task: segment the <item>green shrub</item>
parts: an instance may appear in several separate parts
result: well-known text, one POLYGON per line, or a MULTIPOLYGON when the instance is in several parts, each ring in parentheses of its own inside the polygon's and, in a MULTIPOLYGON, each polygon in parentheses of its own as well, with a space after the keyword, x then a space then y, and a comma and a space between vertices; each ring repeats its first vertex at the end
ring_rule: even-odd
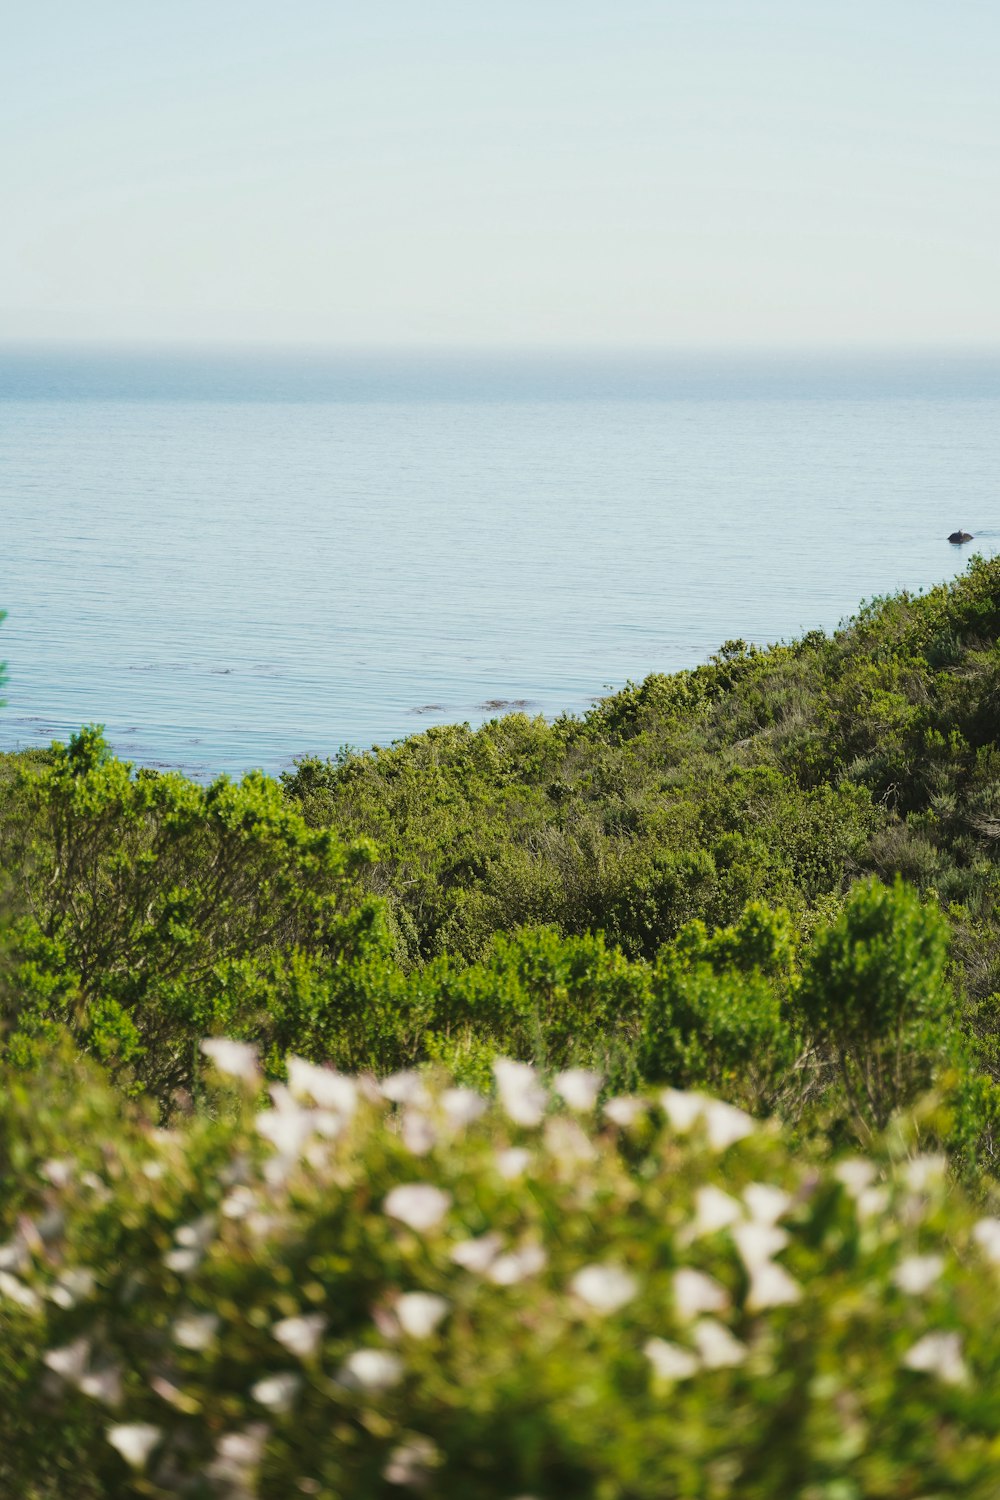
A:
POLYGON ((97 730, 87 729, 54 750, 47 764, 25 769, 0 827, 0 851, 18 918, 8 938, 11 970, 0 1014, 9 1053, 25 1062, 55 1027, 67 1026, 80 1046, 166 1102, 194 1086, 197 1039, 208 1031, 252 1029, 269 995, 269 973, 275 964, 303 952, 328 967, 388 943, 388 932, 379 924, 377 903, 360 898, 355 877, 372 852, 363 842, 347 848, 328 830, 312 830, 282 796, 278 784, 254 773, 235 785, 224 778, 204 788, 179 775, 133 774, 131 766, 114 758, 97 730))
POLYGON ((773 1111, 794 1077, 792 1070, 799 1047, 788 1016, 787 998, 796 952, 796 937, 788 915, 751 902, 737 924, 710 935, 702 923, 695 922, 682 929, 674 943, 663 950, 654 971, 639 1049, 639 1072, 646 1080, 668 1082, 679 1088, 703 1087, 757 1111, 773 1111))
POLYGON ((873 879, 855 886, 836 922, 818 934, 805 960, 798 998, 804 1021, 817 1043, 834 1057, 857 1123, 881 1130, 893 1112, 926 1087, 948 1049, 948 1021, 954 1010, 954 996, 946 977, 948 928, 937 907, 922 904, 918 896, 898 879, 892 887, 873 879))

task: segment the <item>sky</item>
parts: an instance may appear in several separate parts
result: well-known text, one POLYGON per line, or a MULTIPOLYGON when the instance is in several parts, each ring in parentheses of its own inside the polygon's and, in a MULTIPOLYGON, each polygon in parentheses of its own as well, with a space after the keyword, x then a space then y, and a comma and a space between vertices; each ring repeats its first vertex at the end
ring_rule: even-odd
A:
POLYGON ((0 340, 311 345, 339 348, 994 348, 1000 346, 1000 6, 993 0, 502 0, 34 0, 9 3, 0 53, 0 340))

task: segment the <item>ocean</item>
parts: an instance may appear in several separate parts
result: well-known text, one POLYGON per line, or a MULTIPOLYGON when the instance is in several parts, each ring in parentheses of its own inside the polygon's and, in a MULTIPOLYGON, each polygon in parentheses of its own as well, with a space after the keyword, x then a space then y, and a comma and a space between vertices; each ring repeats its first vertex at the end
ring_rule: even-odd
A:
POLYGON ((731 637, 765 643, 836 625, 866 599, 902 588, 920 590, 957 574, 973 552, 1000 552, 1000 356, 335 355, 281 351, 111 351, 0 349, 0 610, 0 656, 9 665, 0 749, 44 745, 86 723, 102 723, 114 748, 138 764, 179 768, 198 778, 290 767, 296 757, 382 744, 444 722, 478 723, 514 707, 530 714, 578 713, 626 681, 698 664, 731 637), (961 550, 945 540, 959 526, 976 538, 961 550))

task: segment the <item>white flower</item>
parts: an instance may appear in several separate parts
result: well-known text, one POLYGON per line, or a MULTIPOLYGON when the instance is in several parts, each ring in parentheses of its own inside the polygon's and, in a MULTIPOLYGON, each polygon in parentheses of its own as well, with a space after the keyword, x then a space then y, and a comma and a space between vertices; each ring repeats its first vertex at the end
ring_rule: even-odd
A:
POLYGON ((268 1429, 265 1424, 253 1424, 245 1430, 226 1434, 221 1437, 216 1446, 216 1456, 206 1471, 209 1478, 221 1482, 233 1500, 248 1500, 253 1491, 250 1482, 262 1458, 268 1429))
POLYGON ((696 1373, 699 1367, 698 1359, 688 1350, 659 1338, 650 1338, 642 1350, 650 1362, 656 1376, 663 1380, 676 1381, 688 1379, 696 1373))
POLYGON ((703 1314, 723 1311, 729 1304, 729 1297, 724 1288, 714 1279, 694 1269, 684 1268, 674 1273, 673 1288, 675 1307, 678 1317, 685 1321, 698 1317, 703 1314))
POLYGON ((637 1295, 639 1288, 635 1277, 620 1267, 609 1265, 588 1265, 575 1274, 570 1283, 571 1290, 582 1301, 595 1310, 603 1314, 612 1314, 628 1303, 637 1295))
POLYGON ((365 1348, 354 1351, 348 1356, 341 1367, 339 1377, 341 1384, 350 1388, 375 1393, 389 1389, 399 1383, 403 1375, 403 1364, 396 1354, 379 1349, 365 1348))
POLYGON ((558 1073, 553 1080, 553 1087, 570 1108, 579 1112, 588 1112, 594 1108, 603 1080, 602 1076, 597 1072, 581 1068, 574 1068, 558 1073))
POLYGON ((972 1231, 973 1238, 988 1260, 1000 1265, 1000 1219, 993 1217, 987 1217, 977 1222, 972 1231))
POLYGON ((217 1456, 231 1464, 245 1468, 252 1467, 260 1461, 267 1430, 265 1426, 255 1425, 244 1431, 227 1434, 220 1438, 216 1447, 217 1456))
POLYGON ((546 1121, 544 1130, 545 1146, 552 1158, 564 1166, 572 1167, 595 1160, 597 1152, 587 1134, 577 1121, 564 1115, 554 1115, 546 1121))
POLYGON ((294 1106, 268 1109, 257 1114, 255 1122, 258 1133, 268 1140, 283 1157, 290 1159, 300 1158, 305 1143, 313 1131, 312 1113, 294 1106))
POLYGON ((88 1365, 91 1347, 90 1342, 86 1337, 81 1337, 69 1345, 47 1351, 43 1357, 44 1364, 62 1378, 71 1384, 78 1385, 85 1373, 88 1365))
POLYGON ((38 1243, 46 1243, 61 1237, 65 1228, 65 1214, 60 1208, 51 1208, 28 1225, 22 1224, 21 1232, 29 1234, 34 1242, 36 1235, 38 1243))
MULTIPOLYGON (((258 1240, 264 1240, 273 1234, 282 1224, 282 1220, 277 1216, 254 1209, 246 1215, 244 1222, 248 1234, 258 1240)), ((273 1158, 271 1162, 265 1163, 265 1177, 269 1176, 266 1169, 279 1159, 273 1158)), ((271 1185, 280 1185, 280 1182, 271 1185)))
POLYGON ((502 1058, 494 1061, 493 1068, 501 1104, 506 1113, 515 1124, 529 1127, 538 1125, 544 1115, 548 1101, 547 1093, 538 1080, 534 1068, 527 1064, 502 1058))
POLYGON ((281 1112, 289 1112, 293 1114, 303 1108, 294 1097, 289 1087, 283 1083, 274 1083, 269 1086, 268 1091, 274 1110, 281 1112))
POLYGON ((301 1385, 301 1377, 291 1372, 284 1372, 265 1377, 252 1385, 250 1394, 260 1405, 277 1412, 285 1412, 289 1410, 301 1385))
POLYGON ((383 1470, 383 1477, 388 1483, 405 1486, 422 1487, 429 1479, 431 1469, 440 1464, 440 1452, 434 1443, 422 1436, 415 1436, 393 1449, 383 1470))
POLYGON ((514 1180, 523 1175, 531 1162, 531 1152, 524 1148, 511 1147, 497 1153, 496 1163, 499 1174, 506 1180, 514 1180))
POLYGON ((162 1430, 154 1425, 142 1423, 115 1425, 105 1430, 109 1442, 130 1466, 140 1470, 144 1468, 151 1453, 162 1437, 162 1430))
POLYGON ((896 1286, 905 1293, 912 1295, 921 1295, 930 1289, 939 1279, 944 1269, 944 1258, 939 1255, 910 1256, 902 1260, 897 1267, 892 1278, 896 1286))
POLYGON ((328 1141, 339 1138, 343 1133, 347 1124, 347 1117, 336 1110, 324 1108, 317 1108, 311 1112, 311 1126, 316 1135, 328 1141))
MULTIPOLYGON (((105 1203, 112 1197, 111 1190, 106 1182, 93 1171, 88 1170, 80 1174, 80 1185, 94 1195, 98 1202, 105 1203)), ((168 1132, 157 1132, 158 1138, 168 1135, 168 1132)))
POLYGON ((74 1171, 74 1164, 66 1159, 50 1159, 44 1163, 40 1170, 42 1175, 57 1189, 63 1189, 67 1187, 72 1179, 74 1171))
POLYGON ((256 1048, 249 1044, 225 1038, 209 1038, 201 1041, 201 1050, 213 1063, 220 1072, 255 1087, 261 1083, 261 1075, 256 1048))
POLYGON ((536 1243, 528 1243, 516 1252, 523 1276, 526 1277, 538 1274, 545 1270, 548 1264, 548 1255, 544 1248, 536 1243))
POLYGON ((221 1205, 221 1212, 224 1217, 233 1220, 243 1219, 257 1207, 258 1201, 256 1193, 248 1186, 238 1185, 226 1196, 221 1205))
POLYGON ((841 1160, 833 1167, 833 1175, 853 1197, 857 1197, 869 1187, 876 1175, 876 1169, 872 1162, 860 1157, 852 1157, 841 1160))
POLYGON ((543 1270, 547 1263, 547 1256, 541 1246, 529 1244, 518 1250, 497 1256, 485 1270, 486 1278, 496 1285, 511 1286, 543 1270))
POLYGON ((310 1097, 316 1105, 325 1110, 331 1110, 349 1120, 356 1112, 358 1100, 358 1090, 355 1081, 331 1068, 318 1066, 298 1057, 292 1056, 287 1059, 287 1067, 290 1093, 296 1098, 310 1097))
POLYGON ((190 1314, 180 1318, 173 1324, 172 1333, 174 1342, 183 1348, 194 1351, 202 1351, 208 1348, 214 1340, 218 1329, 220 1320, 217 1315, 210 1313, 190 1314))
POLYGON ((29 1312, 37 1312, 41 1307, 41 1301, 34 1291, 8 1272, 0 1270, 0 1295, 29 1312))
POLYGON ((192 1222, 181 1226, 175 1231, 175 1239, 178 1245, 185 1247, 205 1248, 211 1241, 215 1233, 216 1223, 213 1215, 207 1214, 192 1222))
POLYGON ((632 1096, 616 1096, 604 1102, 602 1109, 603 1114, 615 1124, 622 1128, 630 1127, 647 1109, 646 1101, 640 1098, 632 1096))
POLYGON ((661 1105, 673 1129, 681 1133, 689 1132, 698 1120, 703 1120, 711 1149, 721 1152, 753 1132, 756 1127, 752 1117, 732 1105, 697 1092, 683 1092, 668 1088, 660 1094, 661 1105))
POLYGON ((448 1211, 452 1200, 449 1194, 430 1184, 414 1183, 396 1186, 387 1196, 383 1206, 386 1213, 416 1231, 424 1232, 434 1227, 448 1211))
POLYGON ((485 1273, 499 1254, 502 1242, 498 1234, 490 1232, 479 1237, 465 1240, 454 1245, 450 1253, 451 1260, 468 1271, 480 1274, 485 1273))
POLYGON ((737 1340, 725 1326, 713 1319, 705 1318, 695 1324, 692 1330, 692 1336, 704 1366, 709 1369, 733 1367, 743 1362, 748 1352, 745 1346, 737 1340))
POLYGON ((93 1295, 96 1282, 93 1272, 86 1268, 71 1267, 63 1272, 48 1293, 50 1300, 62 1309, 69 1309, 93 1295))
POLYGON ((889 1203, 890 1196, 888 1187, 884 1185, 868 1187, 856 1196, 856 1211, 860 1219, 867 1219, 877 1217, 885 1213, 889 1203))
POLYGON ((24 1270, 30 1258, 24 1241, 20 1238, 0 1245, 0 1271, 14 1272, 24 1270))
POLYGON ((714 1233, 733 1224, 743 1217, 743 1209, 739 1202, 728 1194, 713 1185, 699 1187, 695 1195, 695 1216, 692 1227, 695 1236, 714 1233))
POLYGON ((730 1233, 747 1271, 752 1274, 788 1245, 789 1236, 786 1231, 774 1225, 757 1223, 743 1223, 730 1226, 730 1233))
POLYGON ((793 1202, 790 1195, 776 1186, 759 1183, 752 1183, 745 1188, 742 1195, 753 1219, 761 1224, 772 1224, 785 1215, 793 1202))
POLYGON ((467 1126, 482 1116, 487 1107, 487 1101, 479 1093, 467 1088, 449 1088, 444 1091, 440 1098, 441 1107, 449 1124, 456 1129, 467 1126))
POLYGON ((76 1300, 85 1300, 93 1294, 96 1283, 95 1275, 90 1268, 82 1267, 70 1267, 60 1275, 59 1282, 70 1294, 76 1300))
POLYGON ((924 1192, 944 1181, 947 1170, 947 1158, 941 1154, 926 1154, 917 1156, 907 1162, 904 1168, 904 1177, 909 1188, 915 1192, 924 1192))
POLYGON ((669 1088, 660 1094, 660 1103, 673 1129, 682 1133, 689 1131, 702 1115, 707 1101, 706 1096, 695 1092, 683 1092, 669 1088))
POLYGON ((285 1318, 274 1324, 271 1330, 272 1336, 290 1352, 300 1359, 310 1358, 319 1346, 327 1321, 320 1313, 285 1318))
POLYGON ((179 1275, 187 1274, 195 1270, 202 1260, 202 1252, 195 1248, 179 1248, 167 1252, 163 1257, 166 1268, 179 1275))
POLYGON ((107 1366, 98 1371, 91 1371, 83 1375, 77 1383, 79 1389, 82 1393, 111 1407, 120 1405, 123 1393, 120 1371, 112 1366, 107 1366))
POLYGON ((413 1338, 421 1339, 429 1337, 447 1314, 449 1307, 447 1300, 434 1294, 417 1291, 403 1294, 396 1303, 395 1310, 399 1324, 405 1334, 413 1338))
POLYGON ((759 1311, 770 1308, 795 1304, 801 1300, 802 1290, 800 1286, 781 1265, 770 1262, 764 1262, 752 1267, 746 1306, 749 1311, 759 1311))
POLYGON ((437 1140, 437 1132, 427 1115, 415 1108, 407 1108, 403 1116, 401 1133, 404 1146, 415 1156, 424 1156, 430 1152, 437 1140))
POLYGON ((955 1332, 932 1332, 921 1338, 904 1356, 903 1365, 915 1371, 936 1375, 939 1379, 948 1384, 961 1384, 967 1377, 967 1372, 962 1356, 960 1335, 955 1332))
POLYGON ((717 1100, 709 1100, 705 1108, 704 1115, 710 1147, 714 1150, 721 1152, 753 1132, 756 1127, 752 1117, 745 1112, 727 1103, 717 1100))
POLYGON ((411 1104, 425 1107, 430 1103, 431 1097, 425 1084, 418 1073, 412 1069, 395 1073, 386 1078, 380 1085, 381 1094, 390 1101, 399 1104, 411 1104))

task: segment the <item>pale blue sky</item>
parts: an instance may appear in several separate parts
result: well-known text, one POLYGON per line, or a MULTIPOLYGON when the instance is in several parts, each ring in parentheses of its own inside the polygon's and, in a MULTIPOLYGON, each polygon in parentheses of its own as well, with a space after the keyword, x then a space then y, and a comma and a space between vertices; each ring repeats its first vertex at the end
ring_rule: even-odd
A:
POLYGON ((6 8, 0 52, 0 338, 307 342, 333 345, 598 346, 1000 346, 1000 7, 995 0, 523 0, 94 0, 23 0, 6 8))

